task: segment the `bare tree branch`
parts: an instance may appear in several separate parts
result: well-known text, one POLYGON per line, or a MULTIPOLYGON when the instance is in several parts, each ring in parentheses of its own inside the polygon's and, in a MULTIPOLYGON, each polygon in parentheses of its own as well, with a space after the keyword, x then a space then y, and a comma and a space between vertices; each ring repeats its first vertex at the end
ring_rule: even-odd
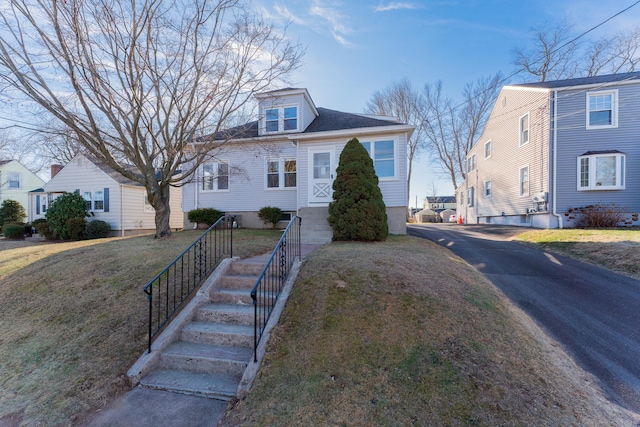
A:
POLYGON ((122 175, 145 186, 149 200, 156 211, 156 237, 169 236, 169 187, 189 178, 210 153, 206 145, 189 146, 201 132, 215 133, 226 127, 234 114, 252 101, 252 94, 284 80, 300 63, 302 49, 271 26, 247 12, 240 0, 127 0, 116 2, 105 0, 10 0, 0 15, 0 79, 57 119, 83 148, 122 175), (135 165, 136 171, 126 168, 127 164, 135 165))

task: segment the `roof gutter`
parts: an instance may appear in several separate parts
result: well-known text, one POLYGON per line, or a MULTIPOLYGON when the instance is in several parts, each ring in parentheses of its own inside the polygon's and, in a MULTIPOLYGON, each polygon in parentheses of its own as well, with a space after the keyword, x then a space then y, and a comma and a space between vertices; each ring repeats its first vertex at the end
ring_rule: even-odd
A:
POLYGON ((557 120, 558 116, 557 107, 558 90, 553 90, 553 131, 552 135, 553 145, 553 165, 552 169, 553 183, 553 194, 552 199, 553 206, 552 213, 558 220, 558 226, 561 230, 563 227, 563 220, 562 216, 557 213, 557 126, 557 120))

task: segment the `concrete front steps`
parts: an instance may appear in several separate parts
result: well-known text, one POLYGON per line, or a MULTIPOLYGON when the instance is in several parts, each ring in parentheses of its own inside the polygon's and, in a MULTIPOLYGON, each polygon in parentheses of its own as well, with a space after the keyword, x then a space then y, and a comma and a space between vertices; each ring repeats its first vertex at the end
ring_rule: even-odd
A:
POLYGON ((299 215, 302 220, 301 225, 301 242, 304 244, 324 244, 332 242, 333 231, 327 220, 328 214, 328 207, 313 207, 301 208, 299 211, 299 215))
POLYGON ((141 377, 140 384, 144 387, 225 400, 236 397, 239 383, 253 355, 253 331, 254 311, 250 293, 265 265, 267 257, 259 257, 232 262, 228 269, 211 288, 208 294, 208 300, 198 305, 189 321, 185 322, 168 345, 161 350, 154 367, 149 373, 141 377))

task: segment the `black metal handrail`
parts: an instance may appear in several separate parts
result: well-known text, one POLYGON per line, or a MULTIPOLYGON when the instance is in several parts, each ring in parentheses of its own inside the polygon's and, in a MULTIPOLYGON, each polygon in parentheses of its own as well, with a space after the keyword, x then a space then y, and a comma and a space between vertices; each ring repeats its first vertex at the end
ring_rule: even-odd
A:
POLYGON ((144 287, 149 302, 148 325, 148 351, 151 352, 151 346, 153 341, 168 322, 180 309, 184 303, 218 265, 224 258, 233 257, 233 224, 236 216, 223 216, 207 230, 192 244, 170 264, 144 287))
POLYGON ((254 306, 254 362, 257 362, 257 347, 273 309, 288 277, 296 258, 301 260, 301 242, 300 235, 301 217, 294 216, 290 221, 251 292, 254 306))

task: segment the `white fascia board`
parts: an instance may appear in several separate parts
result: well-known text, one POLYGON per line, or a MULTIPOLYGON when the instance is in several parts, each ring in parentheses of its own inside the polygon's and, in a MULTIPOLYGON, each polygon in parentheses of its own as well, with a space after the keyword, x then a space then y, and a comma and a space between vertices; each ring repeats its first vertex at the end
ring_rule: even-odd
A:
POLYGON ((532 87, 525 87, 514 85, 503 86, 503 90, 508 90, 506 89, 513 90, 522 91, 543 92, 548 92, 552 90, 553 89, 548 88, 532 87))
POLYGON ((370 135, 396 133, 408 133, 409 138, 414 130, 416 126, 404 125, 392 125, 390 126, 370 127, 318 132, 302 134, 295 134, 288 136, 289 139, 294 140, 306 140, 331 138, 350 137, 356 137, 362 135, 370 135))

